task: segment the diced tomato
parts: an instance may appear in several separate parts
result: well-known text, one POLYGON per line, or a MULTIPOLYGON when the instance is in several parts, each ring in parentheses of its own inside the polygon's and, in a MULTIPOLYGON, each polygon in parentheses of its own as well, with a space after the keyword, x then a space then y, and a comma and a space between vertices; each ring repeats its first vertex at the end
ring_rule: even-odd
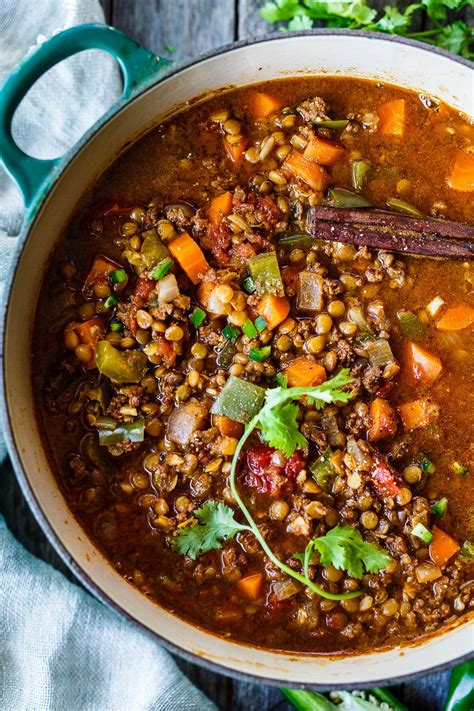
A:
POLYGON ((139 277, 137 281, 134 290, 134 296, 138 297, 146 303, 150 297, 156 285, 156 281, 139 277))
POLYGON ((271 617, 277 617, 285 613, 287 614, 289 609, 291 605, 291 599, 279 599, 274 593, 270 593, 267 598, 266 603, 266 613, 271 617))
POLYGON ((385 498, 395 496, 399 493, 402 486, 402 482, 396 473, 386 461, 380 455, 374 454, 373 463, 368 473, 372 484, 378 496, 385 498))
POLYGON ((306 462, 303 455, 300 451, 295 451, 291 457, 287 461, 283 470, 283 474, 292 481, 295 481, 297 477, 300 473, 306 466, 306 462))
POLYGON ((248 450, 247 455, 247 464, 250 471, 257 476, 262 476, 265 472, 265 471, 271 464, 272 457, 275 451, 274 449, 265 445, 258 445, 248 450))

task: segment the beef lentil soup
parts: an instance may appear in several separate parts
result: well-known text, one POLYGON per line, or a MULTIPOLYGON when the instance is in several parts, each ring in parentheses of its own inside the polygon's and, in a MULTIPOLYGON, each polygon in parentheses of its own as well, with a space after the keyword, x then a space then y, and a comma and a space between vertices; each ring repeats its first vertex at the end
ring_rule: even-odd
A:
POLYGON ((434 99, 388 86, 348 78, 281 80, 228 92, 190 108, 153 130, 117 160, 86 197, 51 260, 39 302, 34 339, 34 381, 39 417, 58 481, 74 514, 117 571, 146 595, 183 618, 218 634, 270 648, 318 653, 361 651, 403 642, 437 630, 473 610, 474 539, 473 494, 474 333, 473 263, 403 257, 388 251, 319 240, 305 230, 310 206, 371 207, 442 217, 473 225, 473 126, 468 119, 434 99))

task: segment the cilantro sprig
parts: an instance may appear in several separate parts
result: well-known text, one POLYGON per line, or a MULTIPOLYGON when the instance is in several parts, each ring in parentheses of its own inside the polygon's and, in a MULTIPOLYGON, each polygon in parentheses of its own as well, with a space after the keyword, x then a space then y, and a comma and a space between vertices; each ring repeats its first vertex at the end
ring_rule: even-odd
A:
POLYGON ((285 378, 278 378, 278 386, 267 390, 262 408, 247 425, 235 451, 230 471, 230 489, 248 525, 237 523, 233 510, 221 502, 209 501, 194 512, 196 522, 179 530, 173 541, 173 545, 178 552, 193 559, 206 552, 221 547, 222 543, 242 531, 252 531, 269 558, 278 568, 322 597, 333 600, 349 599, 361 595, 362 591, 337 594, 331 593, 317 585, 308 577, 309 563, 315 549, 319 550, 323 565, 331 564, 338 568, 347 570, 352 577, 362 578, 363 565, 368 572, 377 572, 385 567, 391 558, 372 544, 364 542, 359 532, 349 527, 337 527, 324 536, 310 541, 303 556, 303 574, 297 572, 278 559, 269 546, 238 492, 236 481, 236 473, 240 455, 247 440, 255 430, 259 430, 261 439, 290 457, 297 448, 307 448, 308 443, 298 428, 299 401, 304 398, 319 409, 330 403, 347 403, 352 394, 344 389, 352 382, 348 370, 344 369, 337 375, 319 386, 311 387, 288 387, 285 378))
POLYGON ((315 22, 324 22, 328 27, 373 30, 414 38, 443 48, 469 58, 473 58, 474 29, 453 14, 469 4, 471 0, 421 0, 402 9, 387 4, 380 14, 368 4, 367 0, 344 0, 340 3, 329 0, 274 0, 264 3, 259 14, 270 23, 286 23, 289 30, 311 29, 315 22), (417 32, 412 31, 414 18, 418 12, 424 13, 434 27, 428 30, 417 32))

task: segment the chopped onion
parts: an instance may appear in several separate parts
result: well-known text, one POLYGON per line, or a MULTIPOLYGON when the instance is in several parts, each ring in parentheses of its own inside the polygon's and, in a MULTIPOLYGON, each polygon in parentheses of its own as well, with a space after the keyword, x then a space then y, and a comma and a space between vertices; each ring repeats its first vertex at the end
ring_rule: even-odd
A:
POLYGON ((369 471, 372 465, 372 458, 369 453, 364 452, 361 447, 356 440, 352 437, 347 437, 347 450, 350 455, 352 455, 357 465, 357 469, 364 471, 369 471))
POLYGON ((330 412, 328 413, 324 413, 321 418, 321 426, 327 438, 328 444, 331 446, 340 446, 340 435, 339 428, 336 415, 330 412))
POLYGON ((203 426, 207 413, 207 409, 197 403, 186 403, 185 405, 175 408, 169 417, 167 431, 167 435, 170 440, 182 446, 183 448, 187 446, 193 434, 203 426))
POLYGON ((300 588, 295 582, 289 578, 273 583, 273 592, 278 600, 284 600, 292 597, 299 592, 300 588))
POLYGON ((442 573, 439 567, 429 562, 425 562, 417 566, 415 570, 416 576, 419 583, 425 583, 430 582, 437 579, 441 577, 442 573))
POLYGON ((359 305, 356 305, 349 308, 347 312, 347 316, 350 321, 358 326, 360 332, 371 332, 372 330, 366 319, 364 312, 363 307, 359 305))
POLYGON ((321 275, 310 271, 305 271, 299 272, 298 279, 297 308, 304 313, 313 314, 320 312, 323 307, 323 294, 324 282, 321 275))
POLYGON ((158 303, 167 303, 171 302, 178 297, 180 293, 176 278, 174 274, 169 274, 157 283, 158 303))
POLYGON ((438 295, 427 305, 426 310, 430 317, 433 318, 437 315, 438 312, 445 303, 443 299, 438 295))

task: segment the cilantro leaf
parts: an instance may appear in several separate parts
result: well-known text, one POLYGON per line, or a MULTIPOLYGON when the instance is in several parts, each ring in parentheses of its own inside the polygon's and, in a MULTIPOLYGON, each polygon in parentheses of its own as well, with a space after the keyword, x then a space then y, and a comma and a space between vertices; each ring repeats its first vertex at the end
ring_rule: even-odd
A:
POLYGON ((367 0, 343 0, 339 2, 331 0, 272 0, 264 4, 259 13, 268 23, 280 23, 285 22, 290 30, 310 29, 314 22, 322 22, 329 27, 345 27, 380 31, 415 38, 441 47, 469 58, 473 57, 473 29, 453 14, 460 11, 467 5, 472 4, 472 0, 420 0, 403 9, 388 4, 380 13, 368 4, 367 0), (420 9, 434 26, 432 29, 416 32, 411 31, 414 13, 420 9))
POLYGON ((314 546, 320 553, 322 565, 326 566, 331 565, 338 569, 347 571, 351 577, 359 579, 363 577, 364 569, 370 573, 377 573, 385 568, 391 560, 390 556, 379 548, 372 544, 364 541, 359 531, 349 526, 336 526, 324 536, 314 540, 314 546))
POLYGON ((348 369, 344 369, 337 375, 318 386, 310 387, 296 387, 288 388, 284 379, 279 379, 280 386, 267 390, 263 407, 255 418, 254 427, 259 428, 263 440, 272 446, 282 451, 289 458, 297 448, 306 449, 309 443, 299 430, 297 419, 299 407, 291 401, 306 397, 311 404, 321 407, 326 403, 339 402, 347 402, 351 394, 340 389, 351 382, 348 369))
POLYGON ((264 412, 259 420, 259 426, 263 440, 273 447, 282 451, 286 457, 290 457, 297 448, 306 449, 309 443, 299 430, 297 419, 299 408, 296 404, 289 402, 276 408, 264 412))
POLYGON ((466 23, 458 20, 442 28, 436 36, 436 44, 441 47, 451 52, 459 54, 468 58, 472 58, 473 54, 472 46, 474 42, 474 28, 470 28, 466 23))
POLYGON ((386 6, 384 10, 384 15, 375 23, 371 29, 375 29, 384 32, 398 34, 405 34, 411 24, 413 12, 417 9, 418 5, 411 5, 402 12, 400 12, 398 8, 393 6, 386 6))
POLYGON ((195 560, 198 556, 211 550, 221 548, 223 542, 233 537, 242 530, 248 530, 248 527, 240 524, 234 519, 234 511, 223 503, 214 501, 208 501, 200 508, 193 511, 197 522, 191 526, 179 529, 172 543, 173 547, 182 555, 186 555, 195 560))
POLYGON ((426 11, 429 18, 433 20, 441 20, 446 19, 448 10, 458 10, 463 9, 464 5, 468 4, 469 0, 421 0, 420 4, 426 11))
POLYGON ((300 7, 299 0, 275 0, 272 2, 266 2, 261 9, 260 12, 261 17, 270 23, 274 23, 291 20, 300 7))

